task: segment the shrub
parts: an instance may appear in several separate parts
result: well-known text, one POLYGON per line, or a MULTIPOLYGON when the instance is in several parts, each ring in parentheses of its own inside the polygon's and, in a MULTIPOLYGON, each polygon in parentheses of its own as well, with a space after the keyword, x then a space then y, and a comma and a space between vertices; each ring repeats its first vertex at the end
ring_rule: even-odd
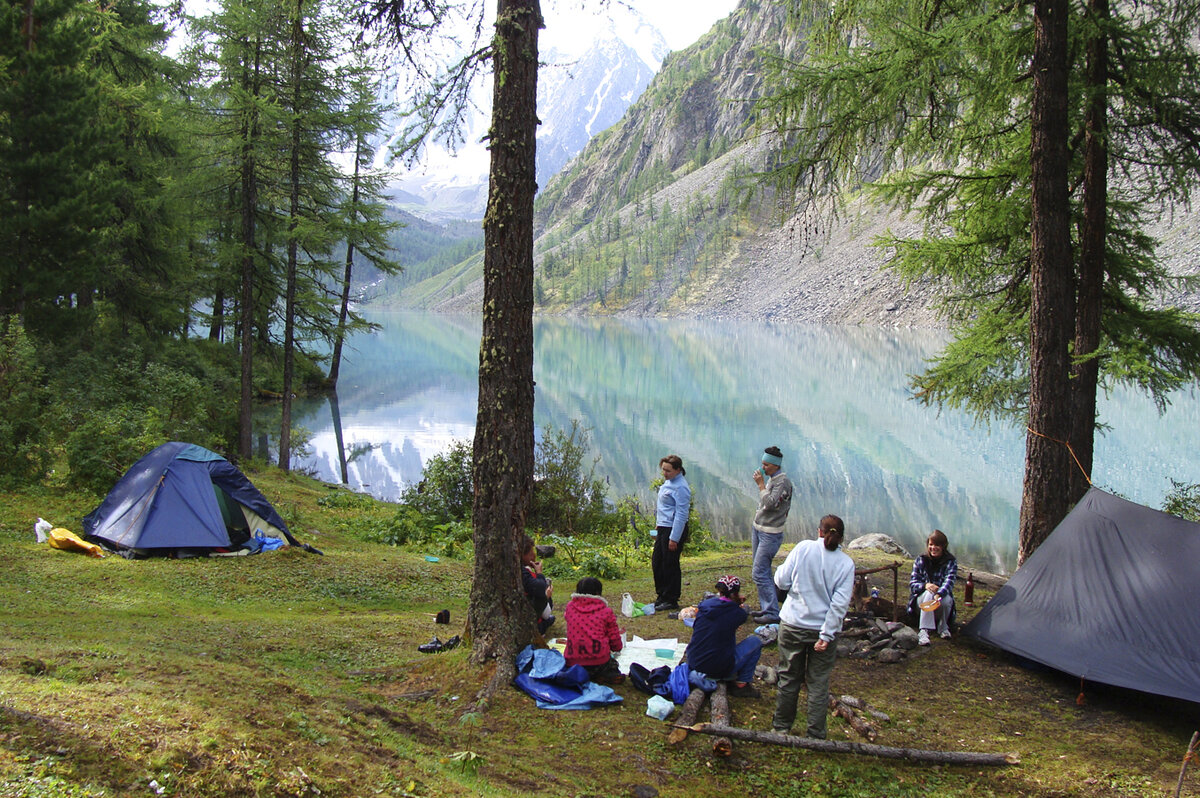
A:
POLYGON ((220 448, 219 426, 218 415, 212 405, 219 402, 214 390, 199 378, 182 369, 150 362, 145 368, 140 384, 144 388, 141 392, 164 439, 188 442, 212 448, 220 448))
POLYGON ((572 420, 568 431, 546 426, 535 450, 535 474, 530 514, 526 526, 537 532, 553 532, 568 536, 586 532, 595 532, 612 523, 611 512, 606 505, 606 482, 595 477, 595 469, 600 457, 595 457, 585 469, 584 461, 589 442, 588 430, 582 427, 578 420, 572 420))
POLYGON ((411 506, 401 505, 391 517, 378 520, 362 529, 361 534, 366 541, 396 546, 403 546, 420 539, 426 524, 425 518, 419 510, 411 506))
POLYGON ((52 395, 45 385, 43 371, 39 364, 38 354, 16 316, 1 320, 3 328, 0 338, 0 461, 5 465, 0 470, 0 489, 9 490, 40 480, 49 468, 54 441, 46 432, 46 423, 52 395))
POLYGON ((437 523, 466 520, 472 518, 473 494, 472 465, 472 444, 464 439, 452 443, 448 451, 432 457, 426 465, 420 483, 406 489, 401 496, 401 502, 414 508, 437 523))
MULTIPOLYGON (((606 579, 620 578, 632 567, 648 563, 653 549, 654 514, 645 514, 634 497, 624 497, 614 507, 606 502, 606 481, 594 477, 598 457, 587 463, 588 431, 574 420, 567 431, 546 427, 535 451, 535 476, 531 510, 527 525, 530 534, 556 546, 560 554, 546 562, 547 573, 553 577, 577 579, 586 575, 606 579)), ((456 441, 447 452, 431 457, 420 483, 403 491, 401 508, 391 518, 377 522, 363 532, 366 539, 387 544, 421 548, 426 552, 458 557, 472 545, 472 447, 468 441, 456 441)), ((697 553, 724 546, 692 508, 688 553, 697 553)))
POLYGON ((66 439, 66 453, 70 470, 69 481, 71 485, 104 495, 136 460, 165 441, 155 411, 125 406, 101 409, 81 416, 66 439))
POLYGON ((321 497, 316 501, 319 507, 330 509, 368 510, 373 509, 379 502, 368 494, 342 489, 321 497))
POLYGON ((192 443, 223 453, 228 452, 236 439, 237 406, 228 399, 238 393, 229 349, 204 340, 148 341, 133 334, 122 340, 97 340, 90 349, 69 349, 60 343, 50 360, 60 364, 51 378, 58 401, 58 424, 54 434, 64 444, 70 469, 69 482, 104 494, 134 461, 156 446, 172 439, 192 443))
POLYGON ((546 574, 556 579, 569 580, 573 583, 583 576, 592 576, 602 579, 617 579, 624 576, 628 567, 628 562, 621 563, 620 554, 610 542, 583 536, 564 536, 551 534, 541 539, 543 543, 554 545, 556 550, 554 557, 546 560, 542 565, 546 574))
MULTIPOLYGON (((584 462, 588 445, 588 433, 576 420, 567 431, 547 427, 535 449, 535 477, 528 526, 533 532, 554 532, 568 535, 609 530, 620 521, 606 504, 606 483, 595 477, 596 458, 585 468, 584 462)), ((464 439, 453 443, 447 451, 431 458, 424 468, 421 481, 403 492, 401 502, 415 508, 437 523, 466 520, 472 517, 473 490, 472 467, 472 444, 464 439)))
POLYGON ((1178 482, 1172 479, 1172 489, 1165 497, 1163 507, 1165 512, 1185 518, 1189 520, 1200 522, 1200 484, 1190 484, 1178 482))
POLYGON ((425 553, 448 557, 461 557, 473 553, 473 529, 469 521, 459 520, 436 524, 414 507, 402 504, 391 517, 380 520, 364 529, 361 534, 367 541, 411 548, 419 548, 425 553))
POLYGON ((187 369, 159 363, 140 364, 137 352, 129 351, 130 360, 118 360, 116 365, 85 355, 75 357, 73 370, 82 376, 64 393, 64 412, 68 418, 65 445, 70 472, 69 483, 103 494, 139 458, 158 445, 173 440, 188 442, 219 451, 225 441, 223 416, 229 413, 213 387, 187 369))

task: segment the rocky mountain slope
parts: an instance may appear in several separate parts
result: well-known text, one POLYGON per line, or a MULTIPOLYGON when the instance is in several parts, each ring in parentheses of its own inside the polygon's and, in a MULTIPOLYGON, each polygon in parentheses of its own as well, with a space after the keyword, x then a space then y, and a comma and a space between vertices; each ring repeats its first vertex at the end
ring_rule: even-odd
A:
MULTIPOLYGON (((915 229, 915 222, 877 208, 853 204, 835 219, 822 207, 790 214, 760 173, 770 167, 767 134, 755 127, 754 102, 760 96, 771 53, 790 58, 802 56, 803 42, 786 24, 781 4, 744 0, 736 11, 692 47, 670 55, 648 88, 619 122, 599 135, 547 185, 538 200, 536 226, 537 301, 541 312, 686 316, 900 326, 939 326, 938 294, 933 285, 905 285, 886 268, 886 254, 871 244, 885 230, 915 229)), ((434 278, 409 295, 409 303, 447 312, 477 312, 483 292, 478 261, 462 264, 440 281, 434 278)), ((1163 257, 1178 274, 1200 273, 1200 213, 1187 208, 1163 217, 1149 231, 1161 240, 1163 257)), ((1200 292, 1183 286, 1164 301, 1200 311, 1200 292)))

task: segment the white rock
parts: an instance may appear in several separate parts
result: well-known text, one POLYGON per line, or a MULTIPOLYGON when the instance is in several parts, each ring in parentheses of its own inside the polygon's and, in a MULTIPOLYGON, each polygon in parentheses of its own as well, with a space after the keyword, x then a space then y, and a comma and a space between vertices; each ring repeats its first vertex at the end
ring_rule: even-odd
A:
POLYGON ((858 537, 846 544, 846 549, 877 549, 889 554, 894 554, 911 557, 909 553, 893 539, 889 536, 881 533, 872 533, 858 537))

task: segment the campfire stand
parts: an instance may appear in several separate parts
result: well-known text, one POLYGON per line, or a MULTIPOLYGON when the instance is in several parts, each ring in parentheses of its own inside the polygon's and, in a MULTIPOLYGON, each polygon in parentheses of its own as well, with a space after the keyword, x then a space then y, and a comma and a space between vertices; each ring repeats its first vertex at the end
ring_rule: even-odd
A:
MULTIPOLYGON (((869 569, 855 569, 855 583, 865 588, 866 582, 863 578, 869 575, 886 571, 892 571, 893 583, 892 602, 893 606, 892 621, 898 621, 900 616, 900 606, 898 588, 899 580, 898 573, 901 562, 897 561, 891 564, 869 569)), ((865 590, 856 590, 856 607, 861 610, 861 604, 868 596, 862 594, 865 590)))

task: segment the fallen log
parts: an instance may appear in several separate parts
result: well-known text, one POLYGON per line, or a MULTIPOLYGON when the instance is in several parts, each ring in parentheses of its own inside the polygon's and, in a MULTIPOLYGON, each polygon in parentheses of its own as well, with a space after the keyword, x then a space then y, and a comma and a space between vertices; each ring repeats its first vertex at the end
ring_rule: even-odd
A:
POLYGON ((698 688, 693 688, 690 692, 688 697, 683 705, 675 726, 669 734, 667 740, 669 744, 677 744, 686 739, 690 725, 695 723, 707 695, 704 691, 698 688))
MULTIPOLYGON (((719 682, 717 688, 711 695, 710 705, 712 725, 720 727, 729 727, 730 721, 730 713, 727 692, 727 686, 725 682, 719 682)), ((724 757, 730 756, 733 751, 732 741, 728 737, 718 736, 712 745, 714 754, 724 757)))
POLYGON ((854 696, 848 695, 841 695, 838 700, 842 703, 853 708, 867 713, 879 720, 886 722, 890 721, 890 716, 885 713, 875 709, 866 702, 854 696))
POLYGON ((878 734, 876 727, 856 714, 852 705, 840 699, 830 696, 829 702, 831 712, 835 715, 843 718, 861 736, 873 742, 878 734))
POLYGON ((780 732, 744 729, 733 727, 717 727, 711 724, 696 724, 688 728, 689 731, 740 740, 778 745, 832 753, 850 753, 884 758, 955 765, 980 766, 996 766, 1015 765, 1021 763, 1017 753, 993 753, 926 750, 883 746, 875 744, 822 740, 785 734, 780 732))

